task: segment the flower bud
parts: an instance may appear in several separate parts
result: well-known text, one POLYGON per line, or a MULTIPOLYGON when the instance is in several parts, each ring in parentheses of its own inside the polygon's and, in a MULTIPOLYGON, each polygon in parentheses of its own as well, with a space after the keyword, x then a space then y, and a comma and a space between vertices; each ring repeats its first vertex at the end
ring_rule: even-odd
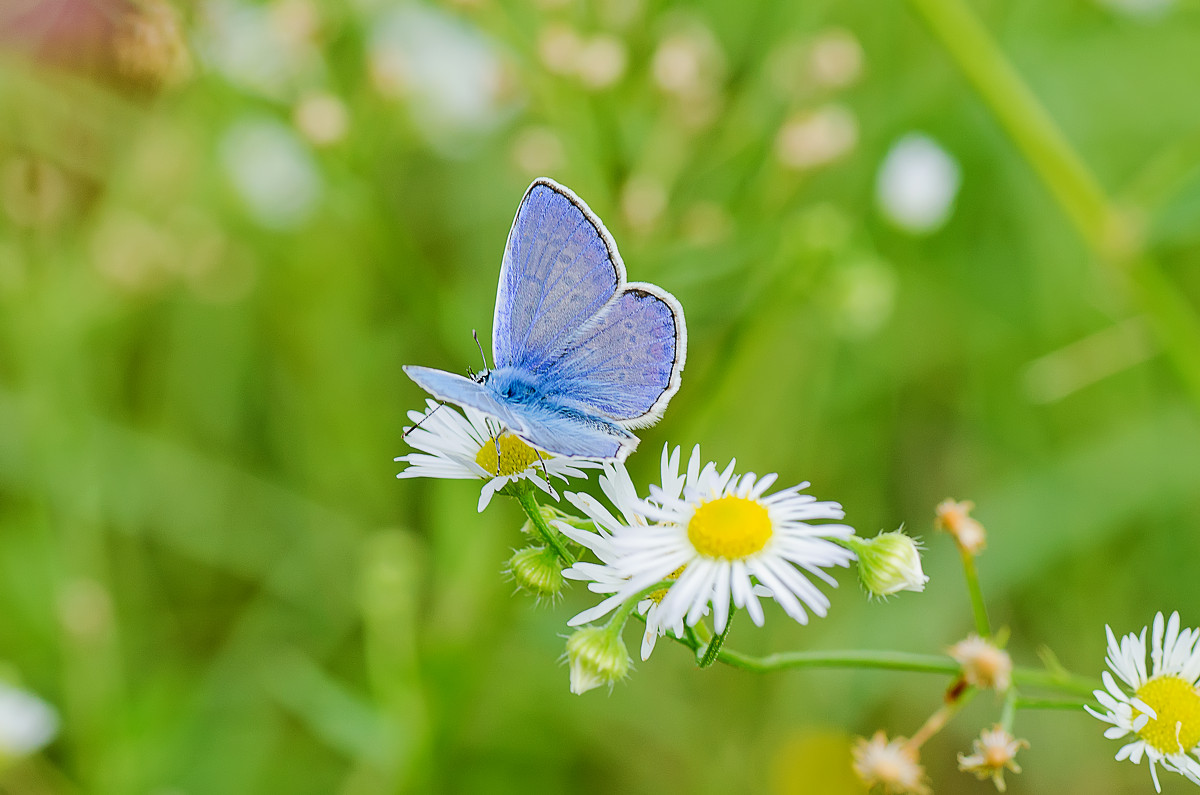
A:
POLYGON ((858 558, 858 568, 860 579, 865 589, 873 596, 888 596, 903 590, 922 592, 929 579, 922 570, 918 543, 900 531, 882 532, 870 540, 852 536, 846 541, 858 558))
POLYGON ((1015 761, 1015 756, 1020 749, 1030 747, 1027 741, 1017 739, 1001 726, 996 724, 992 729, 983 731, 979 737, 973 741, 973 755, 958 754, 958 764, 961 771, 974 773, 980 780, 991 778, 998 792, 1006 792, 1004 774, 1008 770, 1019 775, 1021 768, 1015 761))
POLYGON ((930 791, 924 769, 919 762, 917 750, 902 736, 889 741, 884 732, 879 731, 869 740, 859 737, 852 750, 854 772, 868 788, 876 787, 892 795, 929 795, 930 791))
POLYGON ((619 627, 585 627, 572 634, 567 640, 566 651, 570 674, 570 690, 577 695, 605 684, 611 685, 626 676, 630 667, 630 657, 621 636, 619 627))
POLYGON ((973 502, 948 499, 937 505, 935 527, 951 534, 960 548, 973 556, 977 556, 986 546, 986 532, 983 526, 968 514, 975 508, 973 502))
POLYGON ((516 551, 507 563, 507 570, 512 576, 518 587, 539 598, 554 598, 560 594, 564 583, 562 561, 553 549, 539 546, 532 546, 516 551))
POLYGON ((949 655, 961 665, 963 678, 971 686, 994 689, 1000 692, 1006 691, 1011 684, 1012 662, 1009 654, 990 641, 973 634, 957 643, 948 650, 949 655))

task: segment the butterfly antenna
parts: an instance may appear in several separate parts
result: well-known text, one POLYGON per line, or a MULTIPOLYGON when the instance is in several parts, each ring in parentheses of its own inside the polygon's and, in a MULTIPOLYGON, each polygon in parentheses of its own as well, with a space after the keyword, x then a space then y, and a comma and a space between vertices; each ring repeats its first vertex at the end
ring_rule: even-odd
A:
POLYGON ((419 428, 439 409, 445 406, 445 402, 437 401, 438 405, 423 416, 416 424, 405 429, 402 434, 402 439, 406 439, 409 434, 419 428))
POLYGON ((476 342, 483 361, 485 373, 488 369, 487 360, 476 330, 473 330, 473 337, 476 342))

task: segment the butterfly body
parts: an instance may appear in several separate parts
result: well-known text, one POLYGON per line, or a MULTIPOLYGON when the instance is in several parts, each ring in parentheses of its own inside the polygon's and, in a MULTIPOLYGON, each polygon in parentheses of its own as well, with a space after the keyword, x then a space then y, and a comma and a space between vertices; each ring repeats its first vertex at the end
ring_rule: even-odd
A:
POLYGON ((622 460, 638 443, 629 429, 655 423, 678 388, 686 353, 686 330, 681 306, 671 294, 652 284, 625 282, 625 269, 611 236, 590 209, 572 191, 546 178, 534 181, 522 200, 509 235, 502 264, 493 328, 493 369, 471 379, 423 367, 405 367, 405 372, 434 397, 474 408, 491 416, 533 447, 553 454, 622 460))

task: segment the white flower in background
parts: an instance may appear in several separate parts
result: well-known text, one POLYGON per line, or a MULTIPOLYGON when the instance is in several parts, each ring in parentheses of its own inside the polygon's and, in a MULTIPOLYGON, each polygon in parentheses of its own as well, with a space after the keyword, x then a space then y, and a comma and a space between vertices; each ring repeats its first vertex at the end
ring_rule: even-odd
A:
POLYGON ((59 717, 54 708, 33 694, 0 682, 0 756, 24 756, 38 751, 54 738, 59 728, 59 717))
POLYGON ((850 110, 839 105, 828 105, 813 111, 805 111, 795 114, 784 123, 776 138, 776 154, 783 165, 794 170, 807 170, 828 164, 846 155, 857 145, 859 129, 856 117, 850 110))
POLYGON ((534 177, 560 170, 566 162, 566 153, 561 139, 551 127, 531 126, 520 131, 514 139, 511 148, 511 156, 517 167, 530 176, 534 177))
POLYGON ((594 90, 607 88, 617 83, 625 73, 628 59, 627 48, 621 39, 610 34, 597 34, 586 40, 579 51, 575 65, 580 79, 585 87, 594 90))
POLYGON ((723 83, 725 71, 725 58, 718 40, 707 26, 697 21, 692 21, 667 35, 660 41, 653 57, 651 69, 654 80, 660 90, 667 94, 683 100, 705 97, 719 91, 723 83))
POLYGON ((829 539, 852 536, 854 530, 842 524, 810 524, 814 520, 838 520, 844 515, 839 505, 799 493, 806 483, 766 496, 777 476, 734 475, 734 461, 720 472, 712 462, 701 467, 699 447, 695 447, 685 474, 679 474, 679 451, 665 458, 662 487, 652 486, 649 498, 635 503, 625 498, 625 514, 633 512, 647 521, 621 522, 600 512, 594 500, 568 493, 567 498, 597 522, 597 533, 559 526, 566 535, 595 552, 608 571, 598 572, 593 564, 578 564, 567 571, 598 583, 597 591, 617 586, 610 597, 568 622, 573 626, 595 620, 657 583, 671 580, 650 624, 675 629, 682 623, 693 626, 711 606, 717 633, 725 630, 731 607, 744 608, 759 626, 765 618, 755 585, 762 584, 791 618, 806 624, 809 612, 823 617, 830 602, 809 579, 810 575, 837 586, 823 568, 836 565, 848 566, 855 555, 829 539))
POLYGON ((415 424, 406 437, 407 442, 421 452, 395 458, 409 465, 397 478, 427 477, 453 479, 485 479, 478 505, 480 513, 486 508, 494 494, 510 484, 526 478, 545 493, 555 494, 544 477, 549 476, 563 479, 586 476, 582 469, 600 466, 599 462, 589 459, 561 457, 539 452, 471 407, 462 407, 466 415, 427 399, 427 412, 409 411, 409 417, 415 424))
POLYGON ((1106 662, 1111 671, 1101 673, 1105 689, 1093 692, 1102 709, 1085 708, 1090 714, 1110 725, 1103 733, 1109 740, 1135 736, 1115 754, 1118 761, 1128 759, 1137 765, 1147 757, 1155 790, 1161 792, 1156 765, 1181 774, 1193 783, 1200 784, 1200 762, 1188 755, 1200 753, 1200 693, 1196 690, 1200 677, 1200 629, 1180 629, 1180 618, 1176 611, 1166 621, 1160 612, 1155 617, 1151 629, 1150 670, 1146 666, 1146 627, 1138 634, 1131 633, 1118 640, 1106 625, 1108 644, 1106 662))
POLYGON ((345 103, 336 95, 326 92, 310 92, 301 98, 293 110, 293 123, 305 138, 315 146, 329 146, 340 142, 346 135, 349 124, 348 112, 345 103))
POLYGON ((268 5, 249 4, 230 0, 215 0, 202 5, 201 25, 198 37, 201 56, 230 82, 244 89, 275 98, 283 98, 298 85, 315 80, 324 67, 314 41, 320 18, 315 6, 302 0, 287 0, 268 5))
POLYGON ((659 178, 647 173, 632 174, 622 187, 620 197, 620 207, 626 223, 637 232, 644 234, 650 231, 666 209, 669 198, 667 187, 659 178))
POLYGON ((861 75, 863 68, 863 54, 861 46, 856 37, 848 30, 833 28, 821 32, 811 43, 808 54, 808 72, 812 82, 829 89, 841 89, 853 84, 861 75))
POLYGON ((320 198, 322 190, 321 178, 310 151, 288 126, 272 119, 262 117, 242 119, 236 122, 226 131, 220 143, 220 159, 227 176, 255 220, 265 227, 276 229, 296 228, 311 216, 320 198))
POLYGON ((881 212, 897 226, 913 234, 926 234, 935 231, 945 224, 950 215, 961 184, 961 174, 958 162, 930 137, 920 133, 910 133, 899 139, 891 148, 885 157, 879 171, 876 183, 876 199, 881 212))
POLYGON ((433 6, 405 3, 379 19, 370 36, 369 55, 373 80, 382 90, 405 100, 414 123, 429 145, 445 155, 460 154, 465 140, 478 134, 492 131, 513 109, 513 90, 511 73, 492 39, 468 22, 433 6))

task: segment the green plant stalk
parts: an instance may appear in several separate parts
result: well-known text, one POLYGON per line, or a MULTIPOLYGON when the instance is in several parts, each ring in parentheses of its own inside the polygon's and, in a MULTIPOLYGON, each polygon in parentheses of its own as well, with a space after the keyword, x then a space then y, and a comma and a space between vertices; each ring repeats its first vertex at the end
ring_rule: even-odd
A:
POLYGON ((909 4, 924 21, 995 115, 1008 134, 1090 244, 1104 238, 1110 215, 1109 203, 1101 186, 979 20, 962 0, 909 0, 909 4))
POLYGON ((1143 249, 1144 244, 1125 213, 1119 212, 1098 181, 964 0, 907 0, 950 55, 1076 227, 1085 242, 1102 262, 1123 268, 1136 304, 1148 316, 1149 324, 1196 403, 1200 407, 1200 319, 1143 249))
POLYGON ((724 630, 720 633, 712 638, 698 662, 699 668, 707 668, 712 666, 717 660, 724 643, 730 632, 733 622, 733 615, 730 615, 727 619, 724 630))
MULTIPOLYGON (((955 661, 947 656, 876 650, 854 650, 785 652, 756 657, 725 647, 717 655, 718 661, 734 667, 758 673, 764 673, 803 668, 858 668, 917 672, 956 676, 961 673, 961 666, 955 661)), ((1100 682, 1076 675, 1033 668, 1015 667, 1012 676, 1013 682, 1018 685, 1080 695, 1088 695, 1102 686, 1100 682)), ((668 633, 668 637, 696 652, 701 645, 668 633)))
POLYGON ((961 545, 957 545, 959 550, 969 594, 977 633, 983 638, 988 639, 992 634, 986 606, 978 578, 977 570, 973 554, 961 545))
POLYGON ((1002 710, 1000 724, 1005 731, 1011 733, 1015 717, 1019 695, 1017 688, 1010 686, 1005 696, 1005 700, 1002 710))
POLYGON ((531 522, 545 541, 566 565, 573 565, 577 559, 564 544, 562 535, 547 525, 540 513, 537 500, 533 493, 532 489, 523 489, 516 494, 516 498, 531 522))
POLYGON ((939 732, 974 698, 978 691, 972 687, 965 687, 948 696, 946 702, 932 715, 925 722, 903 746, 915 756, 922 745, 939 732))
POLYGON ((1052 709, 1057 710, 1069 710, 1074 711, 1082 709, 1085 702, 1084 700, 1052 699, 1031 699, 1018 697, 1014 706, 1016 710, 1029 709, 1048 710, 1052 709))

